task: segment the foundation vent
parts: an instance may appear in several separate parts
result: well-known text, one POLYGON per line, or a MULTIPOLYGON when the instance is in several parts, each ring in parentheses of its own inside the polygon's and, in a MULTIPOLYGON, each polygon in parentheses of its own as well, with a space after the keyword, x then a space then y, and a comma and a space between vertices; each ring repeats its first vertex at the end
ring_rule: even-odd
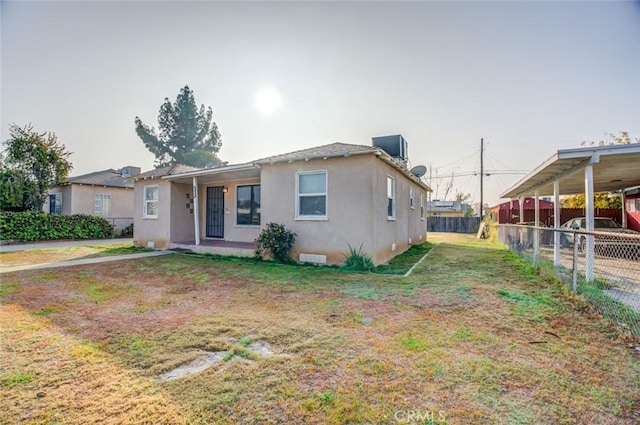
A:
POLYGON ((300 253, 299 256, 299 261, 304 263, 305 262, 319 264, 326 264, 327 260, 326 259, 326 255, 308 254, 304 253, 300 253))

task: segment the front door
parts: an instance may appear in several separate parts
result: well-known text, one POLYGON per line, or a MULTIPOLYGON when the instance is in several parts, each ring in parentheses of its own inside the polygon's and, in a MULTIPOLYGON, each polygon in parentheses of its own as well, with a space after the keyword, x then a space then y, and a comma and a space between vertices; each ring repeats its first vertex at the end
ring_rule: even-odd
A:
POLYGON ((224 201, 223 186, 218 186, 216 187, 207 187, 207 202, 206 225, 206 236, 214 238, 224 238, 224 201))

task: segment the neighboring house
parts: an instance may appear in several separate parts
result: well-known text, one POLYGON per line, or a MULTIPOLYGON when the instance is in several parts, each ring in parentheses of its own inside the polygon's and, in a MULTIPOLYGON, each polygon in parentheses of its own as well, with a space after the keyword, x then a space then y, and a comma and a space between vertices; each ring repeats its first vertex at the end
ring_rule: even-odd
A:
POLYGON ((376 264, 384 263, 414 244, 426 241, 426 197, 429 187, 406 168, 406 143, 400 136, 403 146, 395 159, 380 147, 337 143, 274 156, 246 163, 186 172, 182 166, 163 168, 135 176, 134 243, 138 246, 152 246, 163 249, 179 247, 201 252, 223 253, 215 247, 228 248, 234 255, 253 255, 255 248, 254 242, 267 222, 281 223, 298 235, 292 254, 296 260, 303 262, 338 264, 343 263, 350 246, 371 256, 376 264))
POLYGON ((429 201, 427 204, 427 212, 429 216, 446 217, 464 217, 467 210, 467 204, 460 201, 444 201, 436 200, 434 201, 429 201))
MULTIPOLYGON (((518 198, 511 201, 504 202, 494 206, 489 209, 492 215, 494 220, 501 224, 508 223, 516 223, 520 222, 520 207, 518 198)), ((534 221, 535 202, 535 198, 531 197, 524 197, 523 208, 524 217, 522 221, 525 222, 529 222, 534 221)), ((546 211, 545 217, 540 219, 542 222, 546 222, 548 217, 552 214, 554 205, 553 202, 543 199, 539 199, 539 209, 542 211, 546 211)))
POLYGON ((636 231, 640 231, 640 186, 635 186, 637 187, 628 188, 623 191, 623 206, 625 213, 623 216, 623 226, 636 231))
POLYGON ((69 178, 65 183, 50 188, 43 207, 43 212, 59 214, 85 214, 103 217, 118 231, 133 223, 134 204, 133 199, 133 183, 127 179, 141 172, 139 167, 128 166, 118 170, 110 169, 69 178))

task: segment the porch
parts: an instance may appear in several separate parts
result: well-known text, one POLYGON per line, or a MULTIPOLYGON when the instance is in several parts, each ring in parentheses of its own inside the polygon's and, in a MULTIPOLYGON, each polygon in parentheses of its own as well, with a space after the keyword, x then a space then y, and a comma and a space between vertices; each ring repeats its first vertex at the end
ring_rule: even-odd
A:
POLYGON ((202 239, 198 245, 194 240, 189 241, 171 242, 169 245, 169 249, 175 249, 188 250, 195 253, 202 254, 208 254, 225 256, 248 257, 254 257, 256 254, 257 245, 252 242, 237 242, 221 240, 214 240, 202 239))

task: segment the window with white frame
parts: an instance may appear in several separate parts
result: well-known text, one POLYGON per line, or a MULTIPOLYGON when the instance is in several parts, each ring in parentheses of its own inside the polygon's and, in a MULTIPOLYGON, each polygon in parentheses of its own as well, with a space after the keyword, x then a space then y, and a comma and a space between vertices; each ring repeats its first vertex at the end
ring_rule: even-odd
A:
POLYGON ((409 188, 409 201, 410 207, 411 209, 415 209, 415 193, 413 188, 409 188))
POLYGON ((110 214, 110 194, 94 194, 94 214, 102 215, 106 215, 110 214))
POLYGON ((326 219, 327 215, 327 171, 315 172, 297 173, 297 179, 296 186, 297 188, 296 213, 297 218, 316 219, 326 219))
POLYGON ((395 200, 396 196, 395 180, 393 177, 387 176, 387 211, 388 219, 395 219, 396 213, 396 204, 395 200))
POLYGON ((424 202, 424 196, 422 193, 420 196, 420 216, 423 221, 425 217, 424 202))
POLYGON ((260 226, 260 185, 237 186, 236 225, 251 225, 260 226))
POLYGON ((144 191, 143 218, 158 218, 158 185, 154 186, 145 186, 144 191))

